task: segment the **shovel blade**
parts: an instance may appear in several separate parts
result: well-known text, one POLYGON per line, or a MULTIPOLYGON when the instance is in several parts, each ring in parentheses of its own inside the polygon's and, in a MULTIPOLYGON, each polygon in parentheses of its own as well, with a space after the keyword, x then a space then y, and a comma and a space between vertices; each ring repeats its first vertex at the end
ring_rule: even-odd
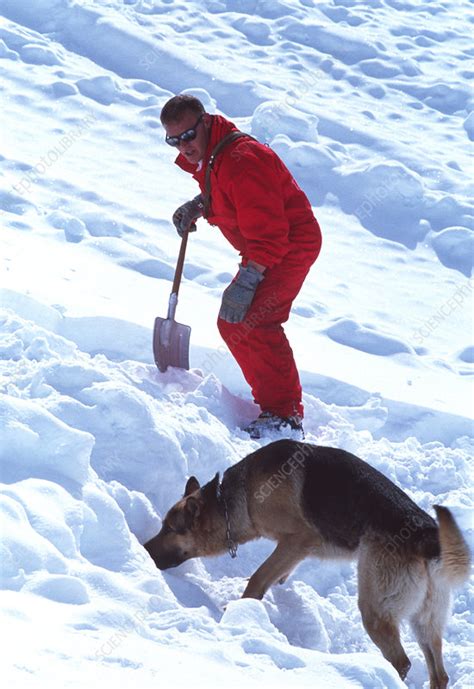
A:
POLYGON ((168 319, 157 317, 155 320, 153 336, 153 349, 155 362, 160 372, 165 372, 169 366, 189 370, 189 346, 191 330, 190 326, 181 324, 172 319, 168 319))

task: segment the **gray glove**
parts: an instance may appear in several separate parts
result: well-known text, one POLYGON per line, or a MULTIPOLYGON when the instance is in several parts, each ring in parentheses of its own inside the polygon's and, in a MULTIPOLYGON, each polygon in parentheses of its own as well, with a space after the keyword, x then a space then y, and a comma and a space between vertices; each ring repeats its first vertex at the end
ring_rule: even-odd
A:
POLYGON ((193 231, 197 230, 195 223, 197 219, 203 216, 204 208, 203 199, 201 193, 198 196, 177 208, 172 217, 172 220, 180 237, 182 237, 186 230, 193 231))
POLYGON ((260 282, 264 279, 264 275, 252 266, 247 265, 245 268, 240 264, 239 273, 235 279, 224 291, 221 306, 219 313, 220 318, 229 323, 239 323, 243 321, 255 295, 255 292, 260 282))

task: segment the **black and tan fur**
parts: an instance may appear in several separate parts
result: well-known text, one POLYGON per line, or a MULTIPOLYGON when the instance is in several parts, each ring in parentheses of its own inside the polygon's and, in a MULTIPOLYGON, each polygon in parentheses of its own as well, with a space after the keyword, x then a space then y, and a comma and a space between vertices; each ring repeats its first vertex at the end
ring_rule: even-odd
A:
POLYGON ((171 508, 164 519, 161 532, 144 545, 159 569, 175 567, 190 558, 220 554, 229 549, 229 538, 239 544, 261 537, 278 541, 275 550, 250 578, 242 596, 261 599, 272 584, 285 580, 299 562, 310 556, 325 558, 358 558, 359 604, 364 626, 372 640, 404 679, 410 667, 410 662, 400 642, 399 626, 402 619, 408 619, 426 659, 430 678, 430 689, 446 689, 448 681, 442 658, 442 633, 449 610, 451 589, 465 580, 469 571, 470 557, 466 543, 450 511, 446 507, 435 506, 438 524, 384 475, 357 457, 342 450, 281 439, 261 448, 227 470, 220 485, 218 476, 201 488, 194 476, 188 480, 183 498, 171 508))

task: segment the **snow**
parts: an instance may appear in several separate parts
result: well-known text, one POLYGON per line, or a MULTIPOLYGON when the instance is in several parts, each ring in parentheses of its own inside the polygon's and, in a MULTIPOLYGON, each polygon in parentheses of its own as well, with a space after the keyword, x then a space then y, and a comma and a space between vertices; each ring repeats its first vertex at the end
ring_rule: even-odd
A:
MULTIPOLYGON (((158 372, 152 360, 151 333, 155 316, 165 314, 179 243, 169 219, 176 206, 197 193, 193 181, 172 164, 175 153, 165 144, 158 114, 167 98, 183 90, 197 95, 211 112, 223 114, 279 152, 309 196, 323 230, 324 248, 293 308, 287 331, 300 369, 305 395, 307 440, 351 450, 386 474, 431 514, 434 502, 449 505, 472 544, 472 277, 473 233, 469 172, 473 128, 468 0, 435 2, 408 0, 189 0, 0 0, 0 56, 2 68, 0 303, 1 617, 5 627, 2 677, 11 687, 185 686, 363 688, 395 689, 404 685, 364 632, 358 611, 355 569, 353 563, 304 561, 285 584, 272 588, 263 601, 239 600, 247 579, 273 548, 266 540, 240 546, 238 557, 190 561, 169 572, 159 573, 141 545, 158 532, 165 511, 179 498, 190 474, 205 482, 260 446, 239 429, 257 413, 244 380, 220 339, 215 324, 221 292, 236 270, 237 256, 217 232, 202 221, 190 241, 176 318, 191 326, 191 371, 158 372)), ((472 684, 472 582, 456 592, 443 646, 453 689, 472 684)), ((427 672, 421 652, 408 628, 403 639, 413 665, 406 682, 410 689, 427 689, 427 672)))

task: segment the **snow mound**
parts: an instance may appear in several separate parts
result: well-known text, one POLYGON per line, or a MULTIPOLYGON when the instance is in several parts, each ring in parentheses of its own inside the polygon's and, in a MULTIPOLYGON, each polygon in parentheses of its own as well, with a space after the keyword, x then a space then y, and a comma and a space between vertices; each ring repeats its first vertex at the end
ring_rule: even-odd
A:
POLYGON ((29 401, 2 395, 0 399, 0 414, 3 421, 0 431, 0 458, 3 462, 2 471, 2 479, 9 483, 12 479, 10 471, 14 469, 14 478, 32 476, 51 479, 60 476, 81 486, 87 480, 90 456, 94 441, 91 435, 68 426, 48 411, 29 401))
POLYGON ((388 356, 405 352, 409 353, 413 350, 407 345, 396 338, 387 334, 379 332, 372 326, 362 325, 350 319, 341 319, 325 330, 328 336, 335 341, 346 346, 350 346, 365 352, 382 356, 388 356))
POLYGON ((341 206, 346 212, 355 214, 363 225, 376 235, 400 242, 413 249, 424 237, 427 231, 419 222, 424 215, 424 193, 423 184, 419 176, 395 161, 388 162, 371 164, 361 169, 342 169, 336 183, 341 206))
POLYGON ((474 232, 466 228, 460 227, 449 227, 432 237, 432 245, 441 263, 449 268, 453 268, 461 272, 467 277, 471 277, 474 264, 474 232))

